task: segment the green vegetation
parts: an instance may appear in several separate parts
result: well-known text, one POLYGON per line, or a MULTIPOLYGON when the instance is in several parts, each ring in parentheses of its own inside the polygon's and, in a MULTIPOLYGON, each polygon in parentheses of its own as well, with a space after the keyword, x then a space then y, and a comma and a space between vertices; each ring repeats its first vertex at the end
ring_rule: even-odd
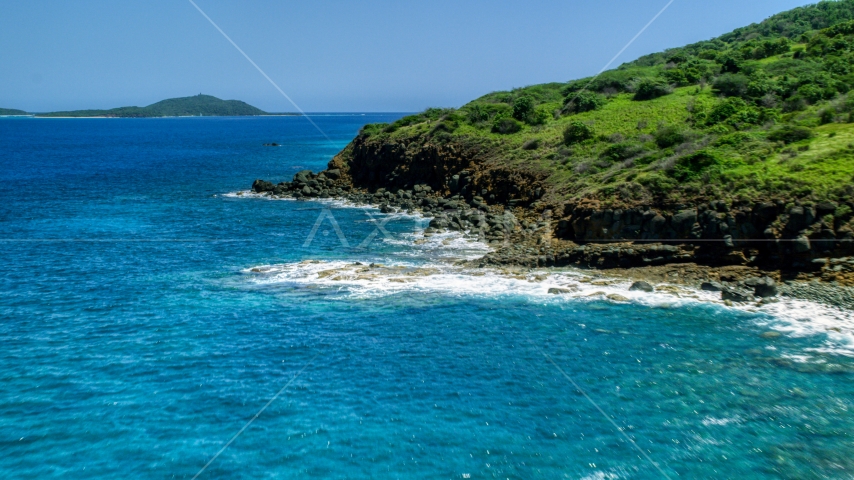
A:
POLYGON ((213 96, 201 95, 164 100, 145 107, 123 107, 106 110, 84 110, 46 113, 35 115, 41 117, 163 117, 186 116, 239 116, 266 115, 266 112, 240 101, 234 100, 222 100, 213 96))
POLYGON ((577 144, 593 138, 594 136, 594 131, 592 127, 579 121, 573 121, 568 124, 563 133, 564 141, 567 145, 577 144))
POLYGON ((852 200, 854 189, 854 0, 837 0, 795 9, 711 40, 649 55, 593 78, 531 86, 483 96, 458 109, 431 109, 384 126, 366 126, 361 133, 371 141, 450 142, 477 147, 497 164, 547 172, 552 200, 594 198, 615 205, 654 201, 676 203, 713 199, 852 200))
POLYGON ((30 115, 26 112, 21 110, 13 109, 0 108, 0 116, 24 115, 30 115))

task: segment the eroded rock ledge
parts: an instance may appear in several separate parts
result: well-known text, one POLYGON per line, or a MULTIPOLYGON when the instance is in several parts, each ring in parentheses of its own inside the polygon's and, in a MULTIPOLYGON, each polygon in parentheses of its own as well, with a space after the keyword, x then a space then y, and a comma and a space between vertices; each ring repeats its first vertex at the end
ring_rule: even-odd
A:
POLYGON ((495 246, 495 251, 474 262, 473 266, 499 265, 538 266, 577 266, 608 269, 691 263, 714 267, 739 265, 777 272, 777 277, 816 277, 845 284, 854 284, 854 227, 850 213, 854 207, 830 202, 811 203, 771 201, 733 203, 721 200, 692 205, 635 205, 624 208, 605 208, 595 201, 560 202, 549 188, 546 173, 493 164, 482 149, 451 144, 411 143, 379 143, 360 136, 331 160, 325 172, 298 171, 292 181, 277 184, 257 179, 251 188, 257 193, 298 198, 345 198, 355 202, 377 204, 386 213, 397 210, 420 211, 433 218, 426 234, 439 230, 468 231, 495 246))

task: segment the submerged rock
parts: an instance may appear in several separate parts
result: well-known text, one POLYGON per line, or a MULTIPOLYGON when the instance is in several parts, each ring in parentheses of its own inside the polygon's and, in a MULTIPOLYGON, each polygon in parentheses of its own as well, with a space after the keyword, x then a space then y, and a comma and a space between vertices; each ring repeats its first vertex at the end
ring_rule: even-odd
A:
POLYGON ((753 289, 755 296, 763 298, 768 297, 773 297, 778 294, 778 290, 776 286, 776 282, 770 277, 763 277, 759 278, 752 278, 745 281, 745 285, 753 289))
POLYGON ((631 291, 654 292, 654 287, 647 282, 642 281, 638 281, 633 283, 629 289, 631 291))
POLYGON ((561 288, 549 288, 548 290, 548 294, 553 294, 557 295, 570 294, 578 290, 577 289, 561 288))
POLYGON ((274 190, 274 186, 272 182, 256 179, 252 185, 252 190, 257 193, 261 193, 274 190))
POLYGON ((610 294, 605 297, 615 302, 630 302, 630 299, 624 296, 617 294, 610 294))
POLYGON ((728 300, 734 302, 751 302, 753 299, 753 294, 749 290, 733 287, 724 287, 721 292, 721 296, 722 300, 726 301, 728 300))

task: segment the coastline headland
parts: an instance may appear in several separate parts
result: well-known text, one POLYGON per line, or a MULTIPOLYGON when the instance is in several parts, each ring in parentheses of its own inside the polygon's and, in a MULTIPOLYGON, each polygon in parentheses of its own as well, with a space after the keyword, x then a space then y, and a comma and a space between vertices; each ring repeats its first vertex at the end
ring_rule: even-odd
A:
MULTIPOLYGON (((273 183, 257 179, 252 185, 253 192, 278 198, 313 199, 336 198, 359 204, 377 205, 384 214, 403 211, 432 217, 423 235, 427 236, 446 231, 466 232, 491 246, 493 250, 479 259, 466 262, 466 267, 509 267, 528 269, 547 267, 576 267, 605 270, 615 275, 653 281, 676 281, 720 293, 723 299, 739 303, 776 295, 784 282, 819 280, 831 289, 816 287, 815 297, 826 296, 834 287, 854 286, 854 243, 845 231, 833 233, 842 239, 811 239, 798 233, 810 226, 831 206, 803 205, 789 208, 772 202, 729 204, 722 201, 696 205, 640 205, 623 209, 597 208, 597 204, 555 203, 539 200, 518 202, 518 192, 541 192, 544 186, 541 179, 529 172, 500 169, 478 159, 478 153, 457 145, 380 145, 361 135, 330 161, 327 169, 321 172, 300 171, 289 182, 273 183), (398 172, 393 182, 386 181, 390 172, 398 172)), ((829 302, 854 308, 844 300, 829 302)), ((810 296, 810 292, 800 289, 801 296, 810 296)))
POLYGON ((370 124, 319 173, 300 172, 289 182, 274 184, 259 180, 252 187, 258 193, 299 198, 345 197, 352 201, 379 205, 382 211, 419 210, 432 218, 426 234, 443 230, 465 231, 490 244, 494 250, 471 264, 534 267, 574 266, 604 270, 650 271, 694 268, 715 289, 730 288, 722 294, 736 300, 775 290, 770 282, 817 279, 832 285, 854 285, 854 80, 838 62, 854 60, 854 0, 840 0, 797 8, 710 40, 648 55, 590 78, 489 93, 457 109, 432 108, 387 124, 370 124))

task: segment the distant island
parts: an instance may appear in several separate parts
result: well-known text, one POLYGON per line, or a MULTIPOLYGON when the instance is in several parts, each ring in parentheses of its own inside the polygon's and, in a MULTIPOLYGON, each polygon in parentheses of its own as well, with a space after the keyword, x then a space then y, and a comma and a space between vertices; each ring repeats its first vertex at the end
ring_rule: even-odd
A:
POLYGON ((26 112, 21 110, 13 109, 0 108, 0 116, 11 116, 30 115, 26 112))
MULTIPOLYGON (((103 110, 97 109, 37 113, 31 114, 36 117, 74 117, 78 118, 91 117, 134 118, 198 116, 249 116, 272 115, 300 115, 291 113, 277 114, 272 114, 259 109, 244 102, 236 100, 224 100, 208 95, 200 94, 196 96, 176 98, 164 100, 145 107, 129 106, 103 110)), ((28 113, 20 110, 8 109, 0 109, 0 115, 28 115, 28 113)))

